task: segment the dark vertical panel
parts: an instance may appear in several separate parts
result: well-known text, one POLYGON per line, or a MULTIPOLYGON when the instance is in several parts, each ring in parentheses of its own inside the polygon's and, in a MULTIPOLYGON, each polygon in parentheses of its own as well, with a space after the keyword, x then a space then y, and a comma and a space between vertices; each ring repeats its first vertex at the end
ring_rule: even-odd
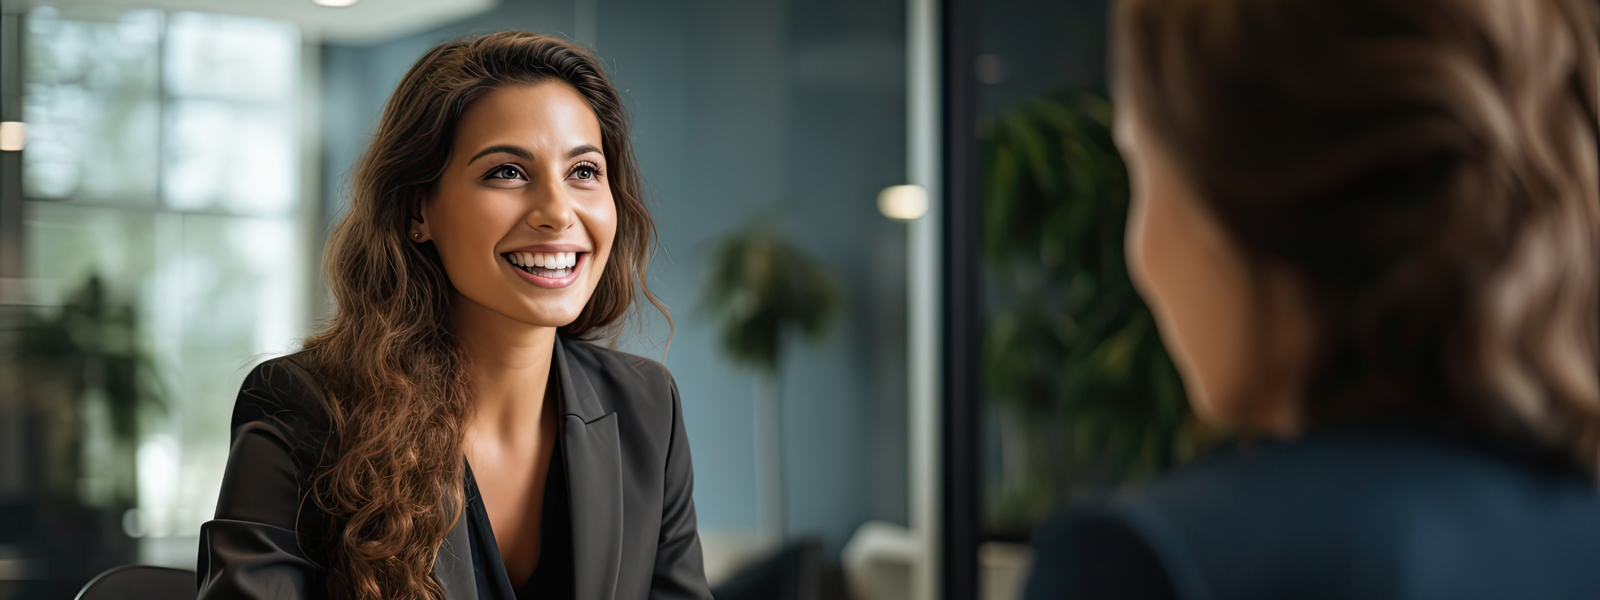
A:
MULTIPOLYGON (((23 269, 22 210, 21 152, 0 152, 0 278, 21 278, 23 269)), ((22 121, 22 70, 21 51, 22 15, 7 13, 0 16, 0 121, 22 121)))
POLYGON ((974 600, 977 596, 977 553, 979 516, 978 429, 978 254, 979 250, 978 155, 976 131, 977 97, 973 71, 979 32, 977 0, 943 0, 943 22, 944 192, 944 328, 945 343, 943 364, 945 397, 944 424, 944 521, 943 568, 944 600, 974 600))

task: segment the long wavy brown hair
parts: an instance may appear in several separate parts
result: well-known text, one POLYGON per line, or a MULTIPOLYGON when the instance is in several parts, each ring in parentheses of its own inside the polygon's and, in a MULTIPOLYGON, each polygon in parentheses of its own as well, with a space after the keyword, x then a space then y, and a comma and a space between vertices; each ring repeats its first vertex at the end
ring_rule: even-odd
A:
POLYGON ((437 45, 418 60, 391 95, 370 146, 351 173, 349 211, 329 235, 324 268, 338 311, 324 330, 304 342, 303 356, 326 388, 332 430, 312 480, 311 497, 330 521, 330 536, 319 544, 331 597, 365 600, 440 598, 443 590, 432 575, 437 552, 463 509, 463 432, 471 407, 462 351, 453 335, 450 306, 454 292, 433 245, 407 240, 408 223, 432 197, 450 156, 457 122, 472 103, 500 86, 556 80, 573 86, 586 100, 599 120, 618 221, 614 249, 593 295, 577 320, 559 330, 564 337, 590 339, 614 334, 632 307, 636 289, 666 316, 666 308, 648 291, 645 275, 656 231, 641 197, 641 181, 628 137, 628 118, 620 98, 597 61, 582 48, 562 40, 517 30, 437 45))
POLYGON ((1287 261, 1306 276, 1318 316, 1320 348, 1305 399, 1311 423, 1390 409, 1452 414, 1491 431, 1565 453, 1592 470, 1600 461, 1600 96, 1600 23, 1592 0, 1120 0, 1115 19, 1117 83, 1217 218, 1248 253, 1287 261))

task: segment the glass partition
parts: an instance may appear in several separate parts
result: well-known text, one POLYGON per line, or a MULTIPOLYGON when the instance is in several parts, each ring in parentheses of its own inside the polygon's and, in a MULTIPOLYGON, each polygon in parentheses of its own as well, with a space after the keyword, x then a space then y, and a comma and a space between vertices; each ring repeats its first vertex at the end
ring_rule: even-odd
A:
POLYGON ((29 430, 23 459, 0 464, 0 572, 21 551, 29 580, 22 597, 69 597, 91 574, 131 561, 192 568, 198 527, 211 516, 228 447, 229 413, 243 377, 254 363, 290 350, 331 307, 316 270, 326 231, 343 216, 351 167, 367 147, 389 95, 412 64, 437 42, 516 28, 573 40, 597 53, 632 116, 631 138, 660 243, 648 276, 651 289, 671 308, 671 322, 646 305, 614 345, 672 369, 693 454, 696 510, 708 578, 718 597, 928 598, 936 594, 928 553, 937 539, 938 266, 938 215, 891 215, 878 207, 880 191, 907 184, 921 185, 938 211, 937 2, 920 1, 915 26, 900 0, 642 0, 362 2, 334 10, 302 1, 218 3, 214 10, 252 15, 133 9, 137 0, 32 3, 20 18, 25 69, 19 81, 28 134, 21 172, 20 217, 23 273, 0 273, 0 316, 38 328, 65 354, 0 361, 0 412, 0 431, 29 430), (779 255, 790 293, 760 295, 743 264, 779 255), (25 392, 12 389, 8 373, 32 370, 25 392), (908 70, 921 69, 919 92, 908 96, 908 70))
POLYGON ((69 595, 89 575, 115 564, 137 562, 192 567, 199 525, 211 517, 228 448, 231 402, 243 374, 256 360, 288 350, 310 325, 310 243, 302 216, 311 203, 300 194, 299 84, 301 70, 299 30, 290 23, 243 17, 147 10, 102 13, 39 7, 25 16, 24 118, 29 128, 23 159, 24 280, 37 304, 23 319, 27 331, 65 332, 53 355, 41 346, 24 346, 16 363, 38 367, 20 393, 55 424, 25 449, 30 460, 52 465, 54 485, 41 485, 7 505, 10 517, 25 516, 79 533, 50 540, 51 531, 17 525, 9 533, 35 558, 29 565, 43 595, 51 584, 69 595), (110 375, 71 376, 74 365, 113 370, 110 375), (61 559, 86 547, 93 549, 83 561, 61 559), (133 375, 115 374, 125 364, 133 375))

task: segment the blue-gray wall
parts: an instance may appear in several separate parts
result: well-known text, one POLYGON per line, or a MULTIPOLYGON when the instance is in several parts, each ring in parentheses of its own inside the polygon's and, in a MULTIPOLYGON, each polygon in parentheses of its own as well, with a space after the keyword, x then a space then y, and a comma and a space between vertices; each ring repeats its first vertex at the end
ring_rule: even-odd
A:
MULTIPOLYGON (((906 520, 905 455, 904 226, 879 216, 874 203, 878 189, 903 182, 905 170, 904 4, 895 0, 590 0, 598 3, 594 43, 635 118, 635 148, 650 190, 662 248, 652 268, 650 285, 674 311, 677 327, 666 362, 679 383, 696 468, 696 500, 702 530, 753 530, 758 525, 752 407, 754 378, 720 356, 711 323, 695 310, 709 252, 719 237, 763 214, 775 214, 791 240, 835 270, 849 306, 831 336, 818 346, 795 342, 782 370, 788 523, 790 535, 821 537, 833 553, 865 519, 906 520)), ((325 214, 330 221, 342 211, 344 176, 370 136, 386 97, 412 62, 438 41, 472 33, 519 29, 566 36, 575 30, 573 2, 506 1, 487 14, 373 47, 326 46, 323 50, 325 214)), ((666 336, 664 321, 655 317, 624 347, 659 360, 666 336)))

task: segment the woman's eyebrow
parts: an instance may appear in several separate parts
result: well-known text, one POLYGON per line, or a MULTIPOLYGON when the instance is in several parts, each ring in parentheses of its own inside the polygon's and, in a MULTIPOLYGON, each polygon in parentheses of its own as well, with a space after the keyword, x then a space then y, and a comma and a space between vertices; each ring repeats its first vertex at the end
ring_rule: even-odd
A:
MULTIPOLYGON (((534 160, 533 153, 521 147, 512 145, 496 145, 484 149, 473 156, 469 161, 468 165, 487 155, 498 153, 506 153, 525 160, 534 160)), ((567 154, 567 158, 574 158, 589 153, 603 154, 600 148, 591 144, 586 144, 571 149, 567 154)))
POLYGON ((479 152, 470 159, 468 165, 487 155, 498 153, 503 153, 510 154, 525 160, 533 161, 533 154, 529 151, 521 147, 512 145, 497 145, 486 148, 479 152))

